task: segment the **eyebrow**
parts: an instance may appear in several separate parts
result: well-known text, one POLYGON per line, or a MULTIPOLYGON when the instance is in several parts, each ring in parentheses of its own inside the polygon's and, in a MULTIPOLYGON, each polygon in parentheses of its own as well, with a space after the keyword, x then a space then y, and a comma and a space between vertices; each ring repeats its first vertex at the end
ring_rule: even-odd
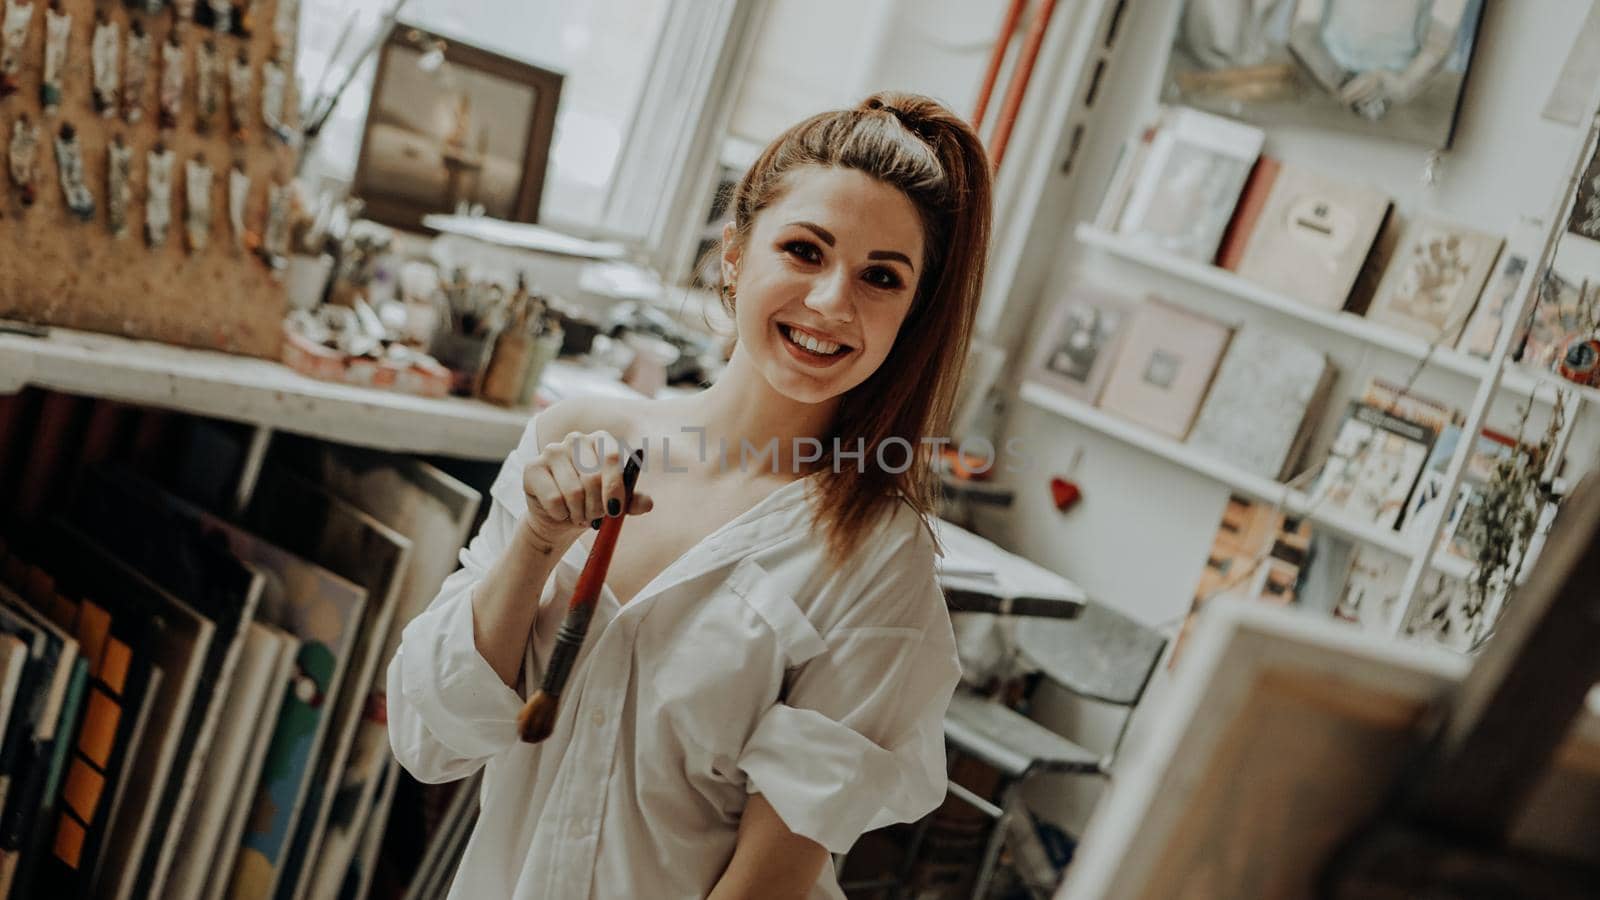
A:
MULTIPOLYGON (((897 260, 903 263, 915 273, 915 266, 907 255, 898 251, 886 250, 873 250, 866 255, 869 260, 897 260)), ((813 232, 825 243, 830 247, 835 246, 836 240, 833 234, 821 226, 811 222, 803 221, 796 221, 788 224, 805 228, 813 232)))

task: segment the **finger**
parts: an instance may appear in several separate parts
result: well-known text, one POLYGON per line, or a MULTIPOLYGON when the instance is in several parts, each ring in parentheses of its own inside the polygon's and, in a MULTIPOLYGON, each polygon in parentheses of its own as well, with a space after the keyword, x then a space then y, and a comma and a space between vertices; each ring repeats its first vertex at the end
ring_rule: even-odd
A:
POLYGON ((584 516, 590 520, 604 516, 606 511, 606 483, 609 476, 608 470, 615 465, 607 460, 615 445, 603 431, 583 436, 576 446, 573 461, 584 488, 584 516))
POLYGON ((596 442, 600 449, 601 467, 597 499, 600 509, 600 515, 613 516, 621 514, 626 492, 622 477, 623 460, 621 443, 605 432, 597 432, 595 436, 596 442))
POLYGON ((524 470, 524 492, 545 517, 553 521, 573 521, 559 486, 546 465, 531 465, 524 470))
POLYGON ((632 500, 628 508, 628 514, 633 515, 637 515, 650 512, 654 507, 654 502, 652 497, 647 494, 641 493, 636 490, 633 495, 632 500))
POLYGON ((594 517, 586 515, 587 507, 586 491, 580 474, 574 465, 570 452, 563 452, 555 457, 549 464, 549 468, 563 499, 570 521, 577 523, 585 522, 594 517))

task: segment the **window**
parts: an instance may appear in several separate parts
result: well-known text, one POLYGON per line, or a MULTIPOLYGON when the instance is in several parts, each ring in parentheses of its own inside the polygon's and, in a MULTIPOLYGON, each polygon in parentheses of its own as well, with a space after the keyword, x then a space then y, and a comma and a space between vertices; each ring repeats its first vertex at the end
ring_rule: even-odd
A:
MULTIPOLYGON (((599 225, 660 38, 670 0, 480 0, 472 3, 414 0, 405 6, 403 21, 490 51, 565 73, 539 216, 541 223, 580 234, 590 233, 599 225)), ((343 67, 373 38, 393 0, 344 0, 340 2, 307 2, 302 8, 297 66, 301 88, 308 98, 317 92, 348 20, 356 17, 336 62, 343 67)), ((306 178, 348 184, 353 177, 378 57, 375 53, 361 68, 329 118, 303 169, 306 178)), ((343 75, 334 71, 320 87, 331 90, 343 75)))

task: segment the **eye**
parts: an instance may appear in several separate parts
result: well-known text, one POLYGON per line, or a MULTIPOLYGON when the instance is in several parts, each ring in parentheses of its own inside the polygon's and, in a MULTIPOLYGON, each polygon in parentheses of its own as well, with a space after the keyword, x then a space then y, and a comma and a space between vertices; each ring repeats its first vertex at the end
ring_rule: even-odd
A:
POLYGON ((816 245, 808 241, 800 240, 792 240, 781 245, 781 249, 807 262, 815 263, 820 261, 821 254, 816 245))
POLYGON ((901 286, 902 280, 894 270, 882 267, 875 267, 867 272, 865 276, 872 284, 882 288, 892 290, 901 286))

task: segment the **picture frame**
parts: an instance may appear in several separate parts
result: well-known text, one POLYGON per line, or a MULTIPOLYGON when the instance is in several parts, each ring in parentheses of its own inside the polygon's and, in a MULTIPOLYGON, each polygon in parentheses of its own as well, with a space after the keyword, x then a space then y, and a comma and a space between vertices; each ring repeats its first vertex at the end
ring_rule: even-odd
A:
POLYGON ((454 213, 460 204, 482 205, 486 216, 516 222, 537 222, 564 74, 434 34, 413 25, 396 23, 380 52, 351 192, 366 201, 365 217, 401 229, 426 232, 421 219, 429 213, 454 213))
POLYGON ((1027 368, 1027 378, 1091 405, 1096 404, 1113 367, 1123 338, 1139 304, 1135 299, 1089 285, 1074 286, 1050 311, 1030 353, 1027 368))
POLYGON ((1124 339, 1099 401, 1102 408, 1179 442, 1186 439, 1233 334, 1232 326, 1153 296, 1140 305, 1124 339))
POLYGON ((1186 0, 1180 13, 1162 85, 1162 101, 1205 109, 1264 125, 1306 126, 1448 150, 1455 135, 1486 3, 1475 0, 1186 0))

